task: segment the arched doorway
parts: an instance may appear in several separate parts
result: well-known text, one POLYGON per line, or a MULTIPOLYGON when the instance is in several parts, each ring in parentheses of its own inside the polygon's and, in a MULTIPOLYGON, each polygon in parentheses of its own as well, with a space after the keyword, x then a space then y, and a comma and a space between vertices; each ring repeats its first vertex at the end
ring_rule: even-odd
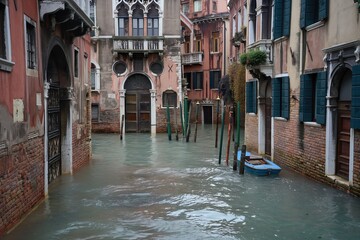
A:
POLYGON ((46 111, 45 122, 45 157, 46 155, 45 169, 47 177, 47 183, 50 183, 64 172, 70 172, 72 168, 71 165, 71 128, 70 107, 69 94, 68 90, 71 85, 71 82, 66 57, 61 47, 55 45, 50 53, 46 70, 46 74, 45 91, 48 91, 45 95, 45 107, 46 111))
POLYGON ((337 127, 337 144, 336 163, 335 174, 345 179, 349 179, 349 170, 350 148, 350 130, 351 108, 351 90, 352 73, 349 69, 345 69, 341 74, 339 88, 338 106, 337 127))
POLYGON ((347 66, 343 65, 335 69, 332 78, 328 95, 328 108, 327 113, 329 116, 327 119, 327 146, 326 169, 326 173, 329 175, 335 175, 347 181, 351 181, 350 173, 352 166, 351 167, 350 154, 351 130, 350 124, 351 114, 351 97, 352 71, 347 66))
POLYGON ((272 81, 271 77, 265 77, 259 81, 259 96, 258 100, 259 104, 258 119, 258 131, 259 153, 268 155, 270 157, 272 153, 272 99, 271 101, 272 93, 272 81))
POLYGON ((125 132, 151 132, 151 99, 150 90, 152 86, 150 81, 145 75, 141 74, 132 74, 126 81, 124 85, 124 89, 126 90, 125 99, 125 132))

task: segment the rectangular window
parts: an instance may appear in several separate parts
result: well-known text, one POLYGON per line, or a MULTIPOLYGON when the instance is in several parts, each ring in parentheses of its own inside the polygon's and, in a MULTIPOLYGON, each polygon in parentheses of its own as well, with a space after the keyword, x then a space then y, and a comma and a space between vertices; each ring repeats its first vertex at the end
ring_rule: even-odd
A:
POLYGON ((74 77, 78 78, 79 76, 79 51, 76 49, 74 49, 74 77))
POLYGON ((26 54, 27 64, 27 68, 31 69, 35 69, 36 67, 36 38, 35 23, 27 17, 25 17, 26 26, 26 54))
POLYGON ((133 21, 133 36, 143 36, 144 34, 144 24, 143 19, 138 18, 134 18, 133 21))
POLYGON ((99 120, 99 104, 97 103, 92 103, 91 107, 92 113, 92 122, 98 122, 99 120))
POLYGON ((275 117, 281 117, 287 119, 289 119, 289 109, 290 105, 289 104, 290 100, 289 95, 290 94, 289 77, 279 77, 277 78, 273 78, 272 81, 272 116, 275 117))
POLYGON ((217 12, 217 1, 213 1, 212 6, 213 4, 212 9, 212 11, 215 12, 217 12))
POLYGON ((274 4, 274 8, 273 29, 273 33, 274 39, 276 39, 284 36, 288 36, 290 35, 290 31, 291 11, 291 0, 275 0, 274 4))
POLYGON ((148 36, 158 36, 159 34, 159 22, 158 18, 148 18, 148 36))
POLYGON ((12 67, 14 63, 11 62, 11 50, 10 31, 9 12, 8 5, 8 1, 6 0, 0 0, 0 59, 6 60, 0 63, 0 69, 3 70, 8 71, 12 71, 12 67))
POLYGON ((185 41, 184 46, 185 50, 184 48, 185 53, 190 53, 190 37, 189 36, 185 36, 185 41))
POLYGON ((211 52, 219 52, 219 32, 213 32, 212 35, 212 39, 211 52))
POLYGON ((203 72, 193 72, 192 75, 193 76, 192 79, 192 89, 203 89, 203 72))
POLYGON ((195 46, 195 52, 201 52, 201 38, 202 40, 201 35, 196 35, 195 46))
POLYGON ((201 6, 202 2, 201 0, 194 0, 194 12, 200 12, 202 9, 202 4, 201 6))
POLYGON ((219 70, 215 70, 217 71, 210 71, 210 89, 218 89, 220 80, 221 80, 221 71, 219 70))
POLYGON ((257 113, 257 81, 248 81, 250 82, 246 82, 246 113, 257 113))
POLYGON ((185 3, 183 4, 182 5, 182 10, 184 14, 188 14, 189 10, 189 3, 185 3))
POLYGON ((326 89, 327 81, 326 72, 320 72, 316 73, 306 74, 300 76, 300 104, 299 115, 300 121, 305 122, 316 122, 320 124, 325 124, 326 120, 325 118, 326 114, 326 89))
POLYGON ((187 72, 189 73, 184 73, 184 78, 186 79, 187 85, 187 89, 191 89, 191 84, 192 86, 191 81, 191 72, 187 72))
POLYGON ((163 107, 168 107, 166 106, 173 107, 177 107, 177 93, 171 90, 168 90, 163 93, 163 107))
POLYGON ((91 71, 91 89, 94 90, 96 89, 96 68, 93 68, 92 66, 91 71))
POLYGON ((304 28, 310 25, 323 20, 327 18, 328 16, 328 4, 329 6, 328 0, 301 0, 301 4, 300 23, 300 28, 304 28))
POLYGON ((118 35, 121 36, 128 36, 128 23, 129 19, 127 18, 119 17, 118 20, 118 35))

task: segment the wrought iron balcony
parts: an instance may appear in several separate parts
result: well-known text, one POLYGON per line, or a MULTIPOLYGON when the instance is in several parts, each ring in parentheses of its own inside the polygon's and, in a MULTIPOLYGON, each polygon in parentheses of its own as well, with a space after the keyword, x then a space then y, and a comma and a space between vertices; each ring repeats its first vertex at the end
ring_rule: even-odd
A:
POLYGON ((182 64, 184 65, 201 64, 202 66, 203 58, 203 53, 201 52, 197 52, 193 53, 187 53, 182 55, 182 64))
POLYGON ((161 37, 122 37, 114 36, 113 39, 113 51, 116 52, 128 52, 130 53, 134 52, 153 53, 162 53, 163 51, 163 38, 161 37))

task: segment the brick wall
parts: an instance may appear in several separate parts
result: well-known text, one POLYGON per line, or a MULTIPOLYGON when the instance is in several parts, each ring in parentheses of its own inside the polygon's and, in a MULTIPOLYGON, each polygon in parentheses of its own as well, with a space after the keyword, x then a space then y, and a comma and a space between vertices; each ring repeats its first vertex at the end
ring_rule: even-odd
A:
POLYGON ((4 154, 0 158, 0 236, 13 227, 41 201, 44 199, 44 158, 43 149, 44 149, 42 136, 30 139, 26 142, 14 145, 4 154))
POLYGON ((247 149, 247 151, 256 152, 258 151, 258 117, 253 115, 247 114, 245 116, 246 127, 245 128, 245 135, 244 144, 246 145, 247 149))
POLYGON ((358 196, 360 196, 360 130, 355 130, 355 134, 354 140, 355 138, 354 145, 354 170, 353 185, 350 191, 358 196))
POLYGON ((90 153, 91 147, 91 137, 89 134, 88 128, 91 126, 78 124, 74 123, 73 126, 72 138, 73 140, 73 171, 75 172, 90 161, 91 155, 91 151, 90 153))

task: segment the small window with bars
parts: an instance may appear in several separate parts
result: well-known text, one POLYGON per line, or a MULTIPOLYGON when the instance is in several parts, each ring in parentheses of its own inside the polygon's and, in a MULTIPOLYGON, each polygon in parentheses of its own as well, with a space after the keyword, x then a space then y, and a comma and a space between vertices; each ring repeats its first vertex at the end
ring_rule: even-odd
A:
POLYGON ((31 69, 35 69, 36 67, 36 43, 35 24, 30 20, 26 20, 26 49, 27 57, 26 55, 27 61, 27 68, 31 69))

